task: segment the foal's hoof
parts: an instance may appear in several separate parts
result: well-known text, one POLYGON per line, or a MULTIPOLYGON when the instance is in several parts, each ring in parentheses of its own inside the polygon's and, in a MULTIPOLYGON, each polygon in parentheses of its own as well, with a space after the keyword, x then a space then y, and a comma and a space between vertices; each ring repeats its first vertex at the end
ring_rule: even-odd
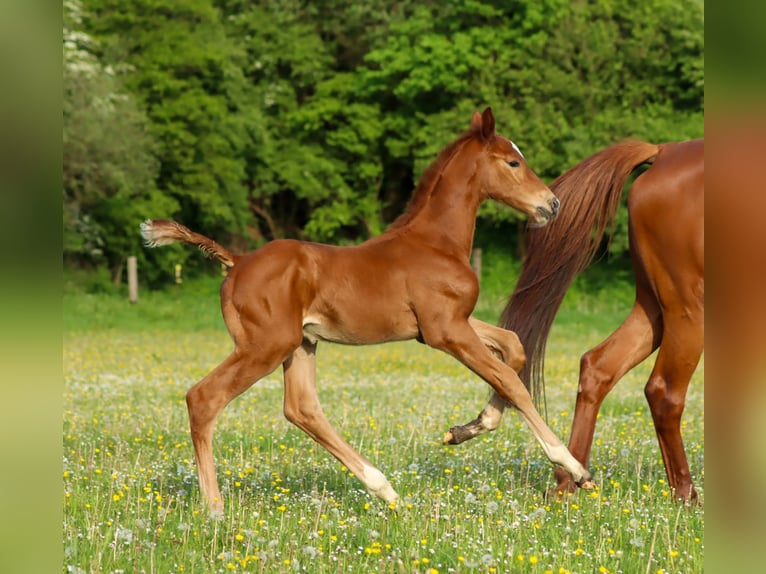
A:
POLYGON ((595 481, 592 477, 590 478, 584 479, 576 483, 578 487, 584 490, 596 490, 596 485, 595 481))
POLYGON ((452 427, 444 436, 442 440, 443 444, 448 445, 456 445, 471 439, 474 435, 462 425, 457 427, 452 427))

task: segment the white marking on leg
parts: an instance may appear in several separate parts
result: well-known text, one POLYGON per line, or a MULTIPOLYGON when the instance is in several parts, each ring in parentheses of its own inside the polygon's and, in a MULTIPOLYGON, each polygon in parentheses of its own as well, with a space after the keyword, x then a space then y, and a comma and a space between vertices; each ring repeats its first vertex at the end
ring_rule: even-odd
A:
POLYGON ((491 404, 486 405, 480 414, 480 419, 481 425, 485 431, 492 431, 496 430, 502 417, 502 411, 498 410, 495 406, 491 404))
POLYGON ((399 499, 399 495, 394 491, 384 474, 376 468, 365 464, 359 478, 370 493, 388 503, 395 502, 399 499))
POLYGON ((543 448, 551 461, 563 467, 571 474, 576 482, 580 482, 588 473, 581 463, 574 458, 564 444, 553 446, 541 441, 543 448))

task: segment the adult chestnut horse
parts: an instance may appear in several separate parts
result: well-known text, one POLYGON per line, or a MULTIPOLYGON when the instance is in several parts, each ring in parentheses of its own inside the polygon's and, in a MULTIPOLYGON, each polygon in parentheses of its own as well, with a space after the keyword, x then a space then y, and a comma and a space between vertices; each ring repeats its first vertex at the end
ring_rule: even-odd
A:
MULTIPOLYGON (((543 368, 546 342, 555 314, 573 278, 591 262, 605 230, 615 213, 624 187, 631 173, 644 162, 652 165, 634 181, 628 196, 630 250, 636 281, 635 304, 625 321, 604 341, 582 357, 573 426, 568 449, 584 465, 588 464, 598 411, 604 399, 620 378, 659 347, 659 353, 644 392, 650 407, 669 482, 677 498, 688 501, 697 499, 679 429, 687 388, 701 356, 704 340, 704 140, 656 145, 634 141, 619 143, 600 151, 560 176, 551 186, 562 203, 562 215, 544 229, 531 231, 529 249, 518 283, 502 315, 501 325, 518 333, 529 359, 521 375, 537 396, 544 390, 543 368)), ((448 431, 444 443, 457 444, 498 427, 505 404, 496 392, 476 420, 448 431)), ((566 470, 558 468, 555 472, 558 492, 574 491, 575 482, 566 470)))
POLYGON ((531 170, 513 142, 495 133, 495 119, 490 108, 473 114, 469 131, 442 150, 424 174, 405 213, 382 235, 354 247, 340 247, 290 240, 276 240, 247 255, 234 255, 217 243, 174 222, 149 219, 140 228, 149 247, 180 241, 196 245, 231 268, 221 288, 222 314, 236 347, 229 357, 189 391, 186 397, 201 489, 212 513, 222 512, 223 504, 215 473, 212 446, 214 421, 225 405, 282 363, 285 383, 284 415, 350 469, 372 494, 390 503, 399 498, 384 475, 337 434, 322 412, 315 387, 315 356, 318 340, 357 345, 414 339, 451 354, 489 383, 498 395, 518 409, 551 461, 566 468, 581 487, 592 488, 591 474, 574 458, 544 422, 517 373, 525 359, 515 334, 471 318, 478 295, 478 281, 469 263, 478 206, 488 198, 510 205, 529 216, 533 225, 543 226, 558 214, 559 201, 531 170))

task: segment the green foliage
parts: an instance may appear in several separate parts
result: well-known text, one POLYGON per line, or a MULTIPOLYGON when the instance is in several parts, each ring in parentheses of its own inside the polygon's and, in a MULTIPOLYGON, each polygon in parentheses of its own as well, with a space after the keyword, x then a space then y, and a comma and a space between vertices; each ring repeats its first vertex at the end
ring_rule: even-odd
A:
MULTIPOLYGON (((467 127, 471 112, 490 104, 496 111, 498 131, 516 141, 534 170, 548 181, 612 142, 632 137, 661 142, 702 136, 704 99, 704 6, 700 0, 652 0, 639 5, 625 0, 591 3, 467 0, 444 3, 380 0, 328 0, 318 4, 292 0, 194 0, 180 4, 169 0, 88 0, 65 3, 65 40, 79 49, 65 54, 65 250, 70 260, 80 263, 107 261, 116 271, 127 254, 138 254, 137 223, 144 217, 172 217, 241 251, 277 237, 296 237, 337 243, 356 242, 378 233, 402 211, 420 174, 440 149, 467 127), (82 74, 83 61, 98 73, 82 74)), ((480 225, 489 230, 504 222, 516 225, 520 216, 505 208, 487 204, 480 212, 480 225)), ((612 235, 611 252, 619 256, 627 247, 626 214, 623 207, 612 235)), ((201 268, 199 261, 181 253, 140 255, 166 268, 174 261, 201 268)))
POLYGON ((63 115, 63 179, 64 225, 63 249, 65 258, 97 265, 104 265, 118 276, 128 254, 138 252, 140 245, 135 229, 136 223, 158 209, 174 210, 176 204, 158 192, 155 182, 159 167, 153 155, 155 150, 154 141, 147 133, 149 121, 138 105, 135 98, 127 93, 112 68, 101 65, 93 53, 97 45, 96 40, 76 30, 81 24, 78 3, 67 3, 65 7, 65 33, 63 79, 64 98, 63 115))

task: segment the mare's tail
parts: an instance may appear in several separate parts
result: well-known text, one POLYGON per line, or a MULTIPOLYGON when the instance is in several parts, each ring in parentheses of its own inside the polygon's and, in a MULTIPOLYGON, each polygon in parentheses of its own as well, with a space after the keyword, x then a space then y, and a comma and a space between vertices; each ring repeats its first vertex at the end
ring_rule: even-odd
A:
POLYGON ((141 233, 147 247, 156 247, 170 244, 179 241, 195 245, 204 253, 217 259, 227 267, 233 267, 240 257, 233 254, 216 242, 200 234, 193 232, 186 227, 176 222, 167 220, 158 219, 156 220, 147 220, 140 225, 141 233))
POLYGON ((549 186, 561 201, 560 213, 557 218, 544 227, 530 230, 529 245, 517 285, 501 316, 500 325, 517 333, 527 354, 527 363, 520 376, 540 408, 545 408, 544 359, 546 343, 553 321, 565 294, 574 278, 590 264, 599 246, 605 231, 613 222, 625 184, 633 171, 641 164, 653 161, 661 146, 638 141, 627 141, 615 144, 593 155, 560 176, 549 186))

